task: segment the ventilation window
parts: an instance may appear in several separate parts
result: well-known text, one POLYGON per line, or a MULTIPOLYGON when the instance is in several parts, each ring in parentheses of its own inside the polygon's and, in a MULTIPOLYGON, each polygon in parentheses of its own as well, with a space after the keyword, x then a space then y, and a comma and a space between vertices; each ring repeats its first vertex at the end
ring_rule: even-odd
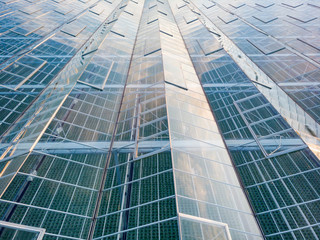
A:
POLYGON ((151 39, 153 38, 147 38, 149 39, 145 40, 145 51, 144 56, 147 56, 156 52, 160 51, 161 49, 159 40, 151 39))
POLYGON ((11 30, 12 31, 19 34, 26 36, 27 36, 32 33, 35 32, 40 29, 43 28, 43 25, 41 25, 35 22, 31 21, 30 22, 26 22, 21 24, 22 25, 17 26, 16 28, 11 30))
POLYGON ((211 30, 213 29, 208 29, 210 33, 211 33, 218 37, 221 37, 221 35, 215 31, 211 30))
POLYGON ((183 67, 186 65, 177 61, 176 62, 176 57, 169 54, 164 53, 162 56, 163 58, 163 68, 165 69, 164 74, 164 78, 166 83, 181 89, 186 90, 187 90, 187 86, 185 81, 185 77, 183 73, 183 67))
POLYGON ((191 239, 211 239, 228 240, 232 240, 231 235, 227 224, 224 223, 211 220, 190 215, 181 213, 179 213, 179 214, 181 221, 181 231, 182 239, 186 238, 191 239))
POLYGON ((275 41, 270 38, 253 38, 251 39, 247 39, 248 43, 249 42, 260 51, 264 54, 267 55, 269 55, 285 49, 285 47, 279 43, 275 41))
POLYGON ((32 227, 30 226, 13 223, 4 221, 0 221, 0 228, 4 230, 6 229, 9 230, 13 230, 11 231, 15 233, 15 236, 19 236, 24 239, 26 238, 27 239, 42 240, 44 236, 45 232, 45 229, 41 228, 32 227))
POLYGON ((186 3, 182 2, 181 2, 177 4, 177 8, 179 9, 186 6, 186 3))
POLYGON ((74 10, 67 7, 68 6, 64 6, 60 9, 61 8, 53 10, 58 13, 63 15, 67 15, 69 13, 73 11, 74 10))
POLYGON ((167 15, 166 11, 167 13, 165 6, 161 5, 159 6, 158 7, 158 12, 164 15, 167 15))
POLYGON ((198 10, 192 9, 191 11, 196 14, 199 15, 201 15, 200 12, 196 11, 198 10))
POLYGON ((278 17, 274 17, 267 15, 262 15, 258 16, 254 16, 252 17, 260 21, 261 21, 261 22, 266 24, 271 22, 277 19, 278 19, 278 17))
POLYGON ((171 37, 173 37, 172 31, 171 31, 170 27, 168 27, 162 24, 160 24, 160 32, 165 34, 171 37))
POLYGON ((100 3, 90 9, 89 11, 97 15, 99 15, 103 13, 104 9, 104 7, 102 3, 100 3))
POLYGON ((119 9, 125 8, 127 5, 126 3, 122 3, 121 7, 119 9))
POLYGON ((99 56, 94 56, 90 63, 88 65, 85 70, 80 77, 78 81, 79 82, 86 85, 102 90, 104 89, 105 85, 108 80, 113 68, 114 64, 114 62, 104 61, 102 64, 100 60, 102 58, 99 56))
POLYGON ((107 22, 107 24, 110 24, 115 22, 119 19, 117 18, 113 18, 115 19, 109 19, 107 22))
POLYGON ((33 5, 28 7, 18 10, 26 14, 31 15, 41 10, 43 8, 40 8, 40 7, 36 5, 33 5))
POLYGON ((125 37, 125 35, 113 30, 110 31, 110 32, 115 34, 116 35, 123 37, 125 37))
POLYGON ((151 3, 149 3, 149 9, 151 9, 157 6, 157 4, 153 2, 151 3))
POLYGON ((318 18, 316 17, 314 17, 305 13, 299 13, 295 12, 295 15, 286 15, 291 18, 299 21, 303 23, 307 23, 316 19, 318 18))
POLYGON ((5 3, 3 4, 8 4, 13 3, 19 1, 17 0, 0 0, 0 2, 5 3))
POLYGON ((238 18, 235 16, 231 14, 227 14, 223 16, 219 16, 217 17, 225 23, 228 24, 237 20, 238 18))
POLYGON ((62 32, 71 36, 75 37, 79 35, 86 27, 85 25, 80 23, 77 21, 72 21, 71 23, 64 25, 62 29, 61 28, 61 32, 62 32))
POLYGON ((304 4, 300 1, 291 1, 286 3, 281 3, 284 5, 292 8, 296 8, 303 5, 304 4))
POLYGON ((274 3, 264 1, 264 2, 255 3, 256 5, 264 8, 268 8, 274 5, 274 3))
POLYGON ((215 4, 210 2, 207 2, 203 4, 204 7, 208 9, 213 8, 211 7, 215 6, 215 4))
POLYGON ((318 39, 299 38, 296 40, 298 40, 311 47, 319 51, 320 51, 320 46, 319 41, 316 40, 318 39))
POLYGON ((167 13, 163 12, 165 11, 159 10, 158 11, 158 12, 166 16, 167 16, 167 13))
POLYGON ((201 49, 205 56, 207 56, 211 54, 215 53, 223 49, 218 41, 213 38, 206 40, 196 40, 201 49))
POLYGON ((109 32, 111 32, 119 36, 124 37, 125 37, 125 35, 124 30, 122 25, 118 22, 117 24, 113 26, 112 30, 109 32))
POLYGON ((198 18, 198 17, 193 14, 190 13, 184 16, 184 18, 186 23, 189 24, 199 19, 198 18))
POLYGON ((245 5, 244 3, 231 3, 233 4, 228 4, 231 6, 236 9, 237 9, 245 5))
POLYGON ((168 81, 165 80, 164 82, 168 84, 176 87, 187 91, 188 89, 187 88, 176 84, 172 82, 168 81))
POLYGON ((29 79, 43 67, 46 63, 44 60, 30 56, 26 55, 11 64, 0 72, 0 83, 2 84, 11 85, 13 89, 17 89, 20 87, 29 79))
POLYGON ((154 22, 158 20, 158 17, 155 15, 149 15, 147 24, 149 24, 154 22))
POLYGON ((320 8, 320 4, 314 3, 309 3, 307 4, 313 7, 320 8))
POLYGON ((124 12, 132 16, 134 15, 134 14, 130 12, 125 10, 124 12))

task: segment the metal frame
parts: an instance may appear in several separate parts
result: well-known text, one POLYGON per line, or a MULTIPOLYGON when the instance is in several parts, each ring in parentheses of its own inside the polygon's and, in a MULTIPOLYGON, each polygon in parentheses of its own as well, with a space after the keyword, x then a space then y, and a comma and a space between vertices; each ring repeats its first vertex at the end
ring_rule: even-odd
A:
POLYGON ((0 227, 4 227, 12 229, 25 231, 27 232, 38 233, 38 236, 36 240, 42 240, 44 236, 46 230, 43 228, 38 228, 25 225, 18 224, 10 222, 0 221, 0 227))

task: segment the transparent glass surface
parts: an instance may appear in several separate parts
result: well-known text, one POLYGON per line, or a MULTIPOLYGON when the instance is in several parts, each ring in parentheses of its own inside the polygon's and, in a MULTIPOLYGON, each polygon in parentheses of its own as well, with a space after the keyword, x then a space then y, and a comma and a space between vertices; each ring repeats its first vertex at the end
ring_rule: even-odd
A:
MULTIPOLYGON (((319 161, 300 137, 306 137, 316 146, 319 120, 318 87, 319 68, 318 11, 320 5, 314 0, 303 2, 281 0, 260 2, 251 0, 242 1, 174 0, 0 0, 0 221, 45 230, 44 240, 97 239, 145 240, 150 239, 239 239, 243 240, 272 239, 317 239, 319 235, 319 161), (303 136, 297 134, 295 129, 304 129, 303 136), (293 129, 292 123, 300 126, 293 129)), ((0 239, 33 239, 36 234, 0 228, 0 239)))
MULTIPOLYGON (((277 57, 272 58, 273 55, 295 61, 281 42, 286 38, 277 39, 267 38, 241 19, 253 20, 252 15, 256 10, 248 6, 255 3, 247 0, 245 5, 235 6, 219 0, 215 6, 209 9, 195 0, 189 9, 177 10, 182 14, 195 8, 205 16, 199 19, 201 23, 194 23, 191 28, 181 20, 178 24, 194 66, 217 122, 231 155, 233 162, 246 190, 263 232, 267 239, 303 238, 318 239, 318 234, 314 225, 317 214, 308 201, 319 202, 319 193, 310 180, 309 171, 313 172, 312 176, 317 178, 319 161, 285 120, 258 90, 253 83, 242 71, 237 64, 242 55, 236 56, 239 60, 235 61, 223 50, 206 56, 196 39, 211 34, 217 39, 210 41, 228 43, 212 32, 224 33, 246 54, 256 63, 255 59, 263 54, 264 64, 276 64, 277 57), (218 17, 229 11, 242 18, 231 22, 223 21, 218 17), (306 230, 302 232, 301 227, 306 230)), ((231 209, 237 201, 233 202, 219 191, 227 191, 228 187, 219 187, 220 183, 214 183, 213 187, 217 203, 228 207, 229 209, 210 208, 215 204, 210 202, 199 205, 199 210, 194 210, 195 201, 188 201, 188 207, 183 210, 188 214, 192 212, 216 220, 220 218, 230 220, 229 226, 232 238, 236 236, 232 229, 241 227, 245 222, 250 223, 245 215, 240 214, 236 217, 230 218, 231 209), (234 220, 241 218, 241 222, 234 220)), ((277 14, 275 7, 279 7, 280 2, 275 4, 263 4, 262 8, 273 8, 272 14, 277 14)), ((185 164, 182 171, 191 171, 190 165, 185 164)), ((305 63, 306 71, 313 66, 309 63, 305 63)), ((280 73, 275 70, 275 74, 281 74, 285 71, 283 67, 280 73)), ((196 189, 191 193, 196 197, 198 189, 196 189)), ((263 25, 261 21, 255 20, 255 24, 263 25)), ((270 21, 270 26, 278 20, 270 21)), ((198 180, 189 179, 190 183, 198 180)), ((297 72, 303 69, 297 67, 297 72)), ((270 87, 266 84, 264 88, 270 87)), ((232 189, 233 194, 237 193, 232 189)))

